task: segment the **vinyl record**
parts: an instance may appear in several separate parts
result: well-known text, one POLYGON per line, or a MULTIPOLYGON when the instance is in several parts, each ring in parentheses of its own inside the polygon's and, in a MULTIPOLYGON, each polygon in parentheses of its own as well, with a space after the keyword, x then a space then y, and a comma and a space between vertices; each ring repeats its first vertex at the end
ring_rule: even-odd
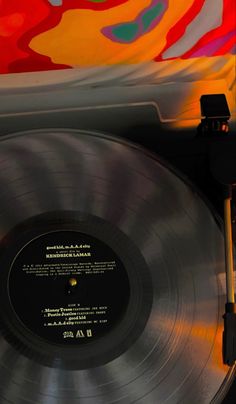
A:
POLYGON ((217 218, 196 190, 157 157, 137 146, 111 136, 79 131, 50 129, 23 133, 2 137, 0 143, 0 404, 64 404, 197 403, 221 402, 231 382, 233 370, 222 364, 222 331, 225 295, 224 282, 224 248, 223 237, 217 218))

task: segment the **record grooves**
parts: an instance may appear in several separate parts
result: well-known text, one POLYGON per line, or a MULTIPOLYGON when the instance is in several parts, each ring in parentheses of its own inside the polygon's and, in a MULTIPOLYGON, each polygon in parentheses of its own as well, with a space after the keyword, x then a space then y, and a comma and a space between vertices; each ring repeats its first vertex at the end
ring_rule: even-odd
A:
POLYGON ((0 235, 0 403, 84 404, 135 403, 199 403, 220 402, 228 389, 233 370, 222 364, 221 342, 225 291, 220 280, 224 271, 224 248, 223 235, 213 213, 194 189, 183 181, 173 170, 169 170, 157 156, 150 155, 140 148, 116 138, 95 133, 58 129, 20 133, 0 139, 0 158, 0 235))

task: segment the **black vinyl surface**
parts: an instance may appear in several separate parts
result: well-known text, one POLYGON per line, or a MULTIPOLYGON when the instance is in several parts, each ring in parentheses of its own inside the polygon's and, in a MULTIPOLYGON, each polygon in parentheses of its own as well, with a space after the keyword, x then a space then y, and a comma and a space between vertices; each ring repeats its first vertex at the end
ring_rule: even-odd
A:
MULTIPOLYGON (((127 131, 123 130, 118 133, 112 132, 120 136, 133 141, 156 153, 165 159, 185 175, 204 193, 221 217, 223 213, 223 206, 222 201, 223 195, 221 187, 217 183, 210 171, 210 160, 209 156, 212 145, 221 142, 221 139, 211 139, 199 138, 195 136, 196 132, 194 129, 190 131, 183 131, 179 132, 165 129, 156 125, 151 126, 141 125, 134 127, 130 127, 127 131)), ((236 380, 232 385, 227 395, 222 404, 236 404, 236 380)), ((233 234, 234 242, 236 239, 236 192, 233 191, 232 209, 233 219, 233 234)), ((232 131, 226 139, 232 150, 236 150, 236 134, 232 131)), ((63 121, 62 126, 65 126, 63 121)))
MULTIPOLYGON (((157 131, 156 127, 151 126, 142 128, 138 127, 126 133, 126 137, 139 143, 145 147, 155 152, 163 157, 175 167, 187 176, 206 196, 217 212, 223 220, 223 201, 224 193, 221 186, 216 181, 211 171, 210 163, 210 156, 211 150, 218 149, 223 142, 225 149, 230 150, 234 155, 236 152, 236 135, 235 131, 231 131, 225 138, 200 138, 196 136, 196 132, 193 128, 191 131, 180 131, 178 132, 162 130, 157 131)), ((233 187, 232 200, 232 222, 233 240, 236 246, 236 187, 233 187)), ((236 373, 235 379, 230 388, 227 395, 221 404, 236 404, 236 373)), ((236 171, 236 159, 234 169, 236 171)))

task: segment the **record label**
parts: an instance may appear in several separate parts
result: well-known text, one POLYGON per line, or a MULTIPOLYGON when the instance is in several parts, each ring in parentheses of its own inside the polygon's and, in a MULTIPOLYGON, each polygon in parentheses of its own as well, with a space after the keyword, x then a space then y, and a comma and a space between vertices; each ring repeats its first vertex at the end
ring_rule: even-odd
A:
POLYGON ((9 294, 12 306, 17 316, 28 329, 48 341, 59 344, 79 344, 88 342, 95 338, 103 336, 113 328, 122 318, 127 308, 130 294, 130 287, 127 273, 120 259, 108 245, 92 236, 75 231, 53 231, 39 236, 26 244, 17 255, 12 264, 9 277, 9 294))

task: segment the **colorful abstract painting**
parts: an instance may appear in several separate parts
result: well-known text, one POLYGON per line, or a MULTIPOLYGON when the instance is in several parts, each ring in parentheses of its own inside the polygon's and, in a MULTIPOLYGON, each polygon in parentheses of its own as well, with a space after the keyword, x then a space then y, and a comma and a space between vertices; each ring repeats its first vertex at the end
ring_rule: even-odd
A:
POLYGON ((235 14, 236 0, 103 0, 0 0, 0 73, 9 73, 51 70, 77 67, 100 66, 118 64, 131 64, 154 61, 158 62, 176 59, 184 59, 234 54, 236 50, 235 14))

